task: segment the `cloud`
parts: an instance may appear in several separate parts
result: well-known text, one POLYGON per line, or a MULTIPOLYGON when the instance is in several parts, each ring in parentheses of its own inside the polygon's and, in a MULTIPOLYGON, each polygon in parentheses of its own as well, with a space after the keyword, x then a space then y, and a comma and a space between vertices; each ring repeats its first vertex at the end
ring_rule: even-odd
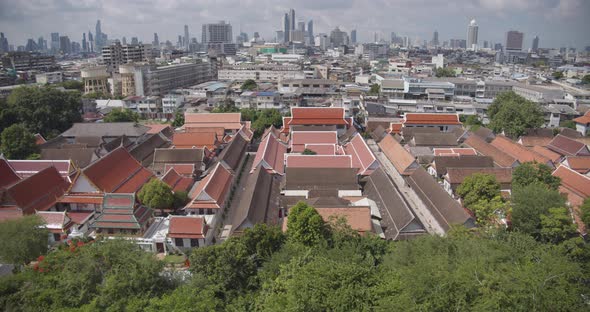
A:
POLYGON ((175 41, 177 36, 182 33, 184 24, 189 25, 191 34, 200 39, 201 24, 223 20, 233 23, 235 36, 240 30, 251 34, 257 30, 265 39, 271 39, 282 26, 282 16, 291 8, 295 9, 297 19, 306 20, 313 19, 315 31, 328 33, 337 26, 346 31, 357 29, 360 40, 372 40, 374 32, 386 40, 392 31, 400 35, 430 39, 434 30, 439 30, 441 40, 465 37, 467 24, 470 18, 475 17, 480 25, 480 39, 501 42, 507 29, 516 29, 540 35, 544 44, 558 46, 565 43, 583 46, 590 44, 585 30, 589 29, 590 1, 586 0, 413 0, 206 0, 26 0, 13 1, 0 0, 0 28, 9 39, 11 44, 24 44, 27 38, 48 37, 51 31, 69 35, 73 41, 80 41, 82 32, 94 29, 96 19, 101 19, 103 31, 113 38, 137 36, 147 42, 151 41, 154 32, 158 32, 161 39, 175 41))

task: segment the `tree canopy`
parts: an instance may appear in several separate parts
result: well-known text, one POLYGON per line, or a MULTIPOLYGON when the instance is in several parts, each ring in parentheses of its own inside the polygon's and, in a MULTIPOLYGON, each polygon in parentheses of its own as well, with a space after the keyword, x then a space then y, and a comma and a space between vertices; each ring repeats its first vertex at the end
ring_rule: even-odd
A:
POLYGON ((287 233, 290 240, 308 246, 316 245, 327 238, 327 226, 322 218, 314 207, 308 205, 304 202, 299 202, 289 210, 287 226, 287 233))
POLYGON ((60 86, 66 89, 77 90, 81 92, 85 91, 84 90, 84 83, 80 81, 74 80, 66 80, 56 85, 56 86, 60 86))
POLYGON ((373 84, 372 84, 370 88, 369 93, 371 95, 379 95, 380 91, 380 87, 379 84, 375 84, 377 83, 373 84))
POLYGON ((581 80, 583 85, 584 84, 590 84, 590 74, 585 75, 581 80))
POLYGON ((265 129, 273 125, 277 128, 282 127, 282 116, 280 112, 276 109, 259 109, 245 108, 240 110, 233 106, 228 108, 221 106, 211 111, 214 113, 239 112, 241 113, 243 121, 251 121, 251 127, 254 132, 254 137, 260 137, 264 133, 265 129))
POLYGON ((241 86, 241 90, 244 91, 252 91, 257 89, 258 88, 257 84, 254 80, 250 79, 247 79, 241 86))
POLYGON ((513 175, 512 182, 513 187, 521 187, 532 184, 536 183, 544 185, 551 189, 556 190, 560 186, 561 182, 560 178, 552 175, 552 169, 547 165, 538 163, 528 162, 520 165, 513 171, 513 175))
POLYGON ((31 155, 40 153, 37 145, 35 136, 27 130, 25 126, 21 124, 15 124, 3 130, 0 136, 0 152, 3 153, 6 158, 11 159, 28 159, 31 155))
POLYGON ((69 91, 63 92, 54 88, 48 87, 28 87, 24 86, 15 89, 11 92, 6 101, 0 101, 0 132, 10 125, 17 123, 21 123, 33 133, 40 133, 46 138, 50 139, 71 127, 73 123, 82 121, 81 112, 82 106, 79 92, 75 91, 69 91))
POLYGON ((549 208, 557 208, 566 207, 565 199, 561 196, 557 190, 549 189, 544 185, 537 183, 534 183, 523 186, 513 188, 512 195, 512 225, 515 230, 531 235, 538 239, 541 229, 541 216, 549 214, 549 208))
POLYGON ((149 182, 145 184, 139 192, 138 197, 141 203, 153 209, 161 209, 172 208, 175 201, 174 195, 170 186, 164 182, 156 178, 152 178, 149 182))
POLYGON ((504 132, 507 136, 515 138, 523 134, 527 128, 537 128, 544 124, 543 114, 539 105, 518 95, 512 91, 499 94, 494 101, 488 108, 488 116, 491 120, 490 125, 491 129, 497 133, 504 132))
POLYGON ((172 126, 176 128, 179 127, 183 126, 185 121, 184 113, 182 111, 178 110, 176 110, 172 124, 172 126))
POLYGON ((136 124, 139 120, 139 115, 135 112, 129 109, 123 108, 115 108, 109 112, 103 120, 105 122, 136 122, 136 124))
POLYGON ((17 219, 0 222, 0 262, 18 265, 24 265, 37 258, 37 257, 46 253, 48 244, 48 231, 44 226, 44 221, 36 215, 26 216, 17 219))
POLYGON ((435 76, 440 78, 441 77, 455 77, 456 75, 454 69, 447 67, 438 67, 435 72, 435 76))

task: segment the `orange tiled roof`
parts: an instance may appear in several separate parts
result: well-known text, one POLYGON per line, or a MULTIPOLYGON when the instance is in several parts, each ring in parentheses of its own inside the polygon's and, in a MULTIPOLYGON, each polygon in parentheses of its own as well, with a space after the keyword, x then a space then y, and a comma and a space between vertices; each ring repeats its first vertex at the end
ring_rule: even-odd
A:
POLYGON ((291 152, 303 152, 305 148, 305 144, 336 144, 338 141, 337 131, 294 131, 291 133, 290 144, 291 152))
POLYGON ((387 135, 384 139, 381 140, 378 144, 380 148, 385 155, 394 166, 400 174, 407 175, 412 173, 416 163, 414 157, 399 143, 391 135, 387 135))
POLYGON ((566 160, 568 166, 573 170, 582 174, 587 174, 590 170, 590 157, 588 156, 582 156, 578 157, 567 157, 566 160))
POLYGON ((413 113, 406 113, 403 123, 406 124, 420 124, 424 125, 428 124, 439 125, 460 125, 462 124, 459 120, 458 114, 435 114, 413 113))
POLYGON ((590 111, 587 111, 584 115, 574 119, 575 122, 581 124, 587 125, 590 124, 590 111))
POLYGON ((553 176, 561 177, 561 185, 566 188, 572 191, 585 198, 590 196, 590 178, 583 175, 565 166, 561 165, 553 172, 553 176))
POLYGON ((523 146, 511 140, 504 136, 498 135, 491 143, 493 146, 517 159, 522 163, 529 162, 535 162, 546 164, 550 162, 548 158, 542 155, 530 150, 523 146))
POLYGON ((486 156, 492 157, 492 158, 496 164, 502 167, 512 167, 513 164, 517 162, 517 159, 510 155, 500 150, 494 146, 488 143, 484 140, 477 136, 473 135, 463 142, 467 145, 477 150, 481 155, 486 156))
POLYGON ((57 199, 63 195, 70 184, 61 176, 55 167, 48 167, 31 176, 16 183, 6 189, 6 193, 14 204, 21 209, 24 214, 31 214, 36 211, 43 211, 48 209, 56 203, 57 199))
POLYGON ((307 155, 285 154, 286 164, 287 167, 296 168, 352 168, 352 157, 348 155, 307 155))
POLYGON ((543 146, 536 145, 531 148, 534 152, 535 152, 549 159, 553 162, 556 163, 561 159, 561 155, 550 150, 543 146))
POLYGON ((175 238, 204 238, 207 232, 207 226, 205 222, 204 218, 200 217, 182 216, 171 216, 170 219, 168 237, 175 238))
POLYGON ((182 133, 175 133, 173 136, 173 145, 177 148, 201 148, 206 147, 211 150, 215 148, 218 143, 218 139, 215 132, 186 132, 182 133))

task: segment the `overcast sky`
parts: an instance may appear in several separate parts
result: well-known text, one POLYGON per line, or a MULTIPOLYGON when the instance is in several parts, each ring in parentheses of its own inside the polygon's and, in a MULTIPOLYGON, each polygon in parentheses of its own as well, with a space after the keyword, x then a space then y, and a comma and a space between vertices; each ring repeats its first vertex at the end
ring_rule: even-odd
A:
POLYGON ((315 32, 328 32, 337 26, 346 31, 356 28, 359 41, 372 41, 375 31, 380 38, 388 39, 392 31, 402 36, 408 36, 415 40, 431 40, 434 31, 438 29, 440 41, 456 38, 466 39, 468 21, 474 17, 479 25, 479 44, 484 40, 503 43, 506 31, 513 29, 525 32, 525 47, 530 47, 532 39, 537 34, 540 38, 540 47, 552 47, 569 46, 580 48, 590 45, 590 0, 329 0, 98 0, 0 0, 0 29, 8 38, 10 44, 24 45, 27 38, 49 37, 50 32, 66 34, 74 41, 81 42, 82 32, 95 31, 96 20, 101 19, 103 32, 114 38, 138 36, 141 41, 152 42, 153 32, 158 32, 161 41, 170 40, 175 43, 178 35, 183 33, 183 24, 189 24, 190 37, 196 37, 200 42, 201 24, 226 20, 232 24, 234 38, 241 30, 251 35, 257 30, 264 39, 271 40, 275 31, 282 28, 282 17, 289 8, 295 9, 297 21, 313 19, 315 32))

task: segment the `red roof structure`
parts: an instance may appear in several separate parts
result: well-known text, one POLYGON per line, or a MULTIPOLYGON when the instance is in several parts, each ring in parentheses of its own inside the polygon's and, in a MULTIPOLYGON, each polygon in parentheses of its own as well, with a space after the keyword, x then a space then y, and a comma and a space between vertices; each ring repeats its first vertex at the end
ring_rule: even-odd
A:
POLYGON ((565 161, 562 163, 571 169, 581 174, 586 174, 590 172, 590 157, 587 156, 583 157, 577 157, 573 156, 575 157, 566 157, 565 161))
POLYGON ((379 163, 373 153, 369 148, 365 141, 360 134, 357 133, 352 139, 351 141, 344 146, 345 153, 352 156, 353 164, 353 168, 359 168, 359 175, 369 175, 375 170, 379 167, 379 163))
POLYGON ((183 176, 178 173, 174 168, 170 168, 162 177, 161 180, 170 186, 174 192, 181 191, 188 191, 191 187, 194 181, 192 178, 183 176))
POLYGON ((119 147, 87 167, 81 173, 97 188, 99 192, 110 193, 134 193, 140 190, 142 186, 150 180, 154 176, 152 172, 146 169, 123 147, 119 147))
POLYGON ((587 111, 584 115, 574 119, 574 122, 588 126, 590 125, 590 111, 587 111))
POLYGON ((11 166, 14 170, 20 177, 25 178, 29 177, 49 167, 55 167, 63 178, 67 179, 75 173, 75 168, 72 164, 70 160, 7 160, 11 166))
POLYGON ((352 156, 348 155, 307 155, 289 154, 285 154, 286 167, 291 168, 353 168, 353 163, 352 156))
POLYGON ((414 170, 419 166, 414 158, 400 143, 395 140, 393 136, 388 135, 380 141, 378 145, 383 153, 389 160, 400 174, 405 175, 411 175, 414 170))
POLYGON ((284 162, 285 154, 287 151, 287 146, 278 139, 273 133, 269 132, 269 133, 260 143, 254 160, 252 166, 250 173, 254 172, 255 168, 260 164, 267 170, 273 171, 271 172, 282 175, 284 172, 284 162))
POLYGON ((563 156, 590 156, 590 151, 586 145, 573 139, 567 137, 559 134, 553 138, 553 140, 546 146, 551 150, 563 156))
POLYGON ((434 148, 433 150, 434 156, 447 156, 451 157, 455 156, 476 155, 477 155, 477 151, 475 149, 471 148, 434 148))
POLYGON ((140 206, 136 204, 135 198, 135 194, 106 194, 104 195, 102 212, 90 226, 90 228, 98 230, 133 230, 141 232, 146 229, 152 217, 152 210, 142 205, 140 206))
POLYGON ((316 210, 325 222, 335 221, 339 218, 344 218, 349 226, 361 234, 373 232, 371 217, 371 212, 370 207, 341 207, 337 208, 317 208, 316 210))
POLYGON ((291 117, 283 117, 283 127, 281 132, 288 133, 290 126, 299 125, 305 125, 309 126, 314 125, 330 125, 345 126, 347 127, 352 126, 352 119, 345 117, 345 112, 344 108, 338 107, 291 107, 291 117))
POLYGON ((224 204, 228 192, 232 182, 233 176, 229 170, 220 163, 217 163, 214 169, 193 188, 188 196, 193 200, 183 209, 198 209, 202 208, 215 209, 220 209, 224 204))
POLYGON ((36 145, 40 145, 47 142, 46 140, 41 134, 37 133, 38 134, 35 134, 36 145))
POLYGON ((241 118, 241 113, 215 113, 211 114, 197 113, 185 113, 185 121, 184 128, 196 128, 201 127, 212 128, 210 127, 224 128, 225 130, 229 130, 238 131, 242 127, 241 118))
POLYGON ((530 162, 536 162, 552 166, 552 161, 548 158, 542 155, 528 149, 522 145, 515 142, 502 135, 497 135, 495 139, 491 143, 493 146, 515 158, 521 163, 530 162))
POLYGON ((0 158, 0 189, 3 188, 10 186, 17 182, 21 179, 19 175, 17 174, 9 163, 4 158, 0 158))
POLYGON ((339 152, 338 150, 338 146, 335 144, 305 144, 305 148, 314 152, 318 155, 335 155, 339 152))
POLYGON ((210 150, 214 150, 220 142, 219 142, 217 134, 214 132, 185 132, 181 133, 175 133, 172 140, 175 148, 202 148, 206 147, 210 150))
POLYGON ((198 239, 205 238, 208 230, 204 217, 184 216, 170 216, 170 220, 169 227, 168 237, 173 238, 185 238, 198 239))
POLYGON ((492 158, 497 165, 501 167, 512 167, 518 163, 517 159, 494 146, 486 142, 485 140, 478 136, 473 135, 466 139, 464 143, 478 151, 478 153, 484 156, 488 156, 492 158))
POLYGON ((584 198, 590 197, 590 177, 585 176, 565 166, 561 165, 553 172, 553 176, 561 177, 561 185, 571 191, 584 198))
POLYGON ((458 114, 442 114, 438 113, 434 114, 422 113, 406 113, 403 122, 404 126, 413 125, 462 125, 462 123, 460 122, 458 114))
POLYGON ((304 151, 306 144, 338 144, 338 136, 336 131, 292 131, 289 146, 292 152, 299 153, 304 151))

